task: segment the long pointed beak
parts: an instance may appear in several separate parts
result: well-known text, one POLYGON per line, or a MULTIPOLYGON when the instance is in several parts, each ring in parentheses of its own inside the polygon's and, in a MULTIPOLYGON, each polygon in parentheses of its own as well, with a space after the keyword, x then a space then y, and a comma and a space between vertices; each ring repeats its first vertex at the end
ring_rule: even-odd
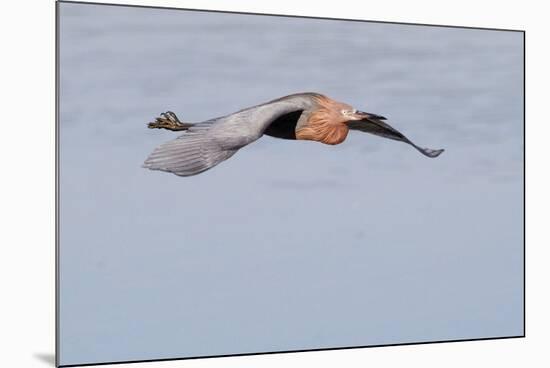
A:
POLYGON ((383 116, 371 113, 360 111, 356 111, 355 114, 358 118, 363 119, 370 119, 385 120, 387 119, 383 116))

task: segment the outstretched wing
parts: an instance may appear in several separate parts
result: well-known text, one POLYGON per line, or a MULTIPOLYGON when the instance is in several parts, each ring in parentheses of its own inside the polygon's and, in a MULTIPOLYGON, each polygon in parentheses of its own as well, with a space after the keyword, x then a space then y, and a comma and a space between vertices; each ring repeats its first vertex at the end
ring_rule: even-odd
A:
POLYGON ((445 149, 433 149, 420 147, 415 144, 399 131, 390 126, 390 125, 379 119, 363 119, 365 120, 349 121, 347 124, 350 129, 357 130, 365 132, 386 138, 407 143, 411 145, 425 156, 433 158, 439 156, 445 149))
MULTIPOLYGON (((297 111, 301 111, 305 108, 307 100, 301 95, 296 95, 283 98, 242 110, 232 114, 197 124, 193 124, 178 138, 163 144, 156 148, 143 164, 145 168, 170 172, 180 176, 189 176, 198 174, 211 168, 235 154, 239 149, 257 140, 264 134, 287 134, 278 124, 276 128, 268 129, 270 125, 281 117, 297 111)), ((155 123, 153 127, 165 128, 155 123)))
POLYGON ((198 174, 213 167, 232 156, 238 149, 233 149, 221 146, 211 131, 212 124, 206 124, 202 123, 193 127, 177 138, 161 145, 154 150, 144 162, 143 167, 153 170, 159 170, 173 173, 180 176, 190 176, 198 174))

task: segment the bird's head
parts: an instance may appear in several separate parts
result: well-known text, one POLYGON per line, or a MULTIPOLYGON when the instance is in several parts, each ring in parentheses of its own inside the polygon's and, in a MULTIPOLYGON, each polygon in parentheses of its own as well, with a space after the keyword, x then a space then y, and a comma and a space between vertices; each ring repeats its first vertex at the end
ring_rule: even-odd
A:
POLYGON ((380 125, 385 118, 382 116, 357 110, 349 104, 337 101, 322 95, 313 96, 314 106, 305 123, 297 127, 296 134, 297 139, 302 139, 318 141, 328 144, 338 144, 344 141, 352 125, 361 122, 368 122, 380 125))

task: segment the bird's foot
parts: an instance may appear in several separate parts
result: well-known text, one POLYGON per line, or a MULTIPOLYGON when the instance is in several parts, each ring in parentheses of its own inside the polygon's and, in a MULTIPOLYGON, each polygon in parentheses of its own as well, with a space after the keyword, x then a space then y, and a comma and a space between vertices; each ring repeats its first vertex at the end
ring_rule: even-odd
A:
POLYGON ((177 118, 176 114, 170 111, 165 112, 167 113, 160 113, 161 116, 156 118, 157 119, 153 122, 148 123, 148 128, 153 129, 165 129, 175 131, 187 130, 192 124, 182 122, 177 118))

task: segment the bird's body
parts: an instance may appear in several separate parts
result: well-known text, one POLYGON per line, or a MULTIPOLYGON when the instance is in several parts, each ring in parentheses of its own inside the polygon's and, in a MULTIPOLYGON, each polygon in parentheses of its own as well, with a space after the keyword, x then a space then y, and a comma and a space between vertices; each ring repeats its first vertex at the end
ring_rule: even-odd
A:
POLYGON ((143 166, 150 169, 170 172, 180 176, 192 176, 207 170, 229 158, 241 148, 255 141, 264 135, 283 139, 316 141, 331 145, 342 143, 346 138, 349 130, 358 130, 409 143, 426 156, 436 157, 444 150, 434 150, 422 148, 415 145, 403 135, 384 122, 384 117, 355 110, 350 105, 336 101, 326 96, 316 93, 299 93, 286 96, 258 105, 238 111, 232 114, 198 123, 181 123, 171 111, 164 114, 154 122, 149 124, 149 128, 162 128, 177 131, 185 131, 181 136, 158 147, 146 160, 143 166))

